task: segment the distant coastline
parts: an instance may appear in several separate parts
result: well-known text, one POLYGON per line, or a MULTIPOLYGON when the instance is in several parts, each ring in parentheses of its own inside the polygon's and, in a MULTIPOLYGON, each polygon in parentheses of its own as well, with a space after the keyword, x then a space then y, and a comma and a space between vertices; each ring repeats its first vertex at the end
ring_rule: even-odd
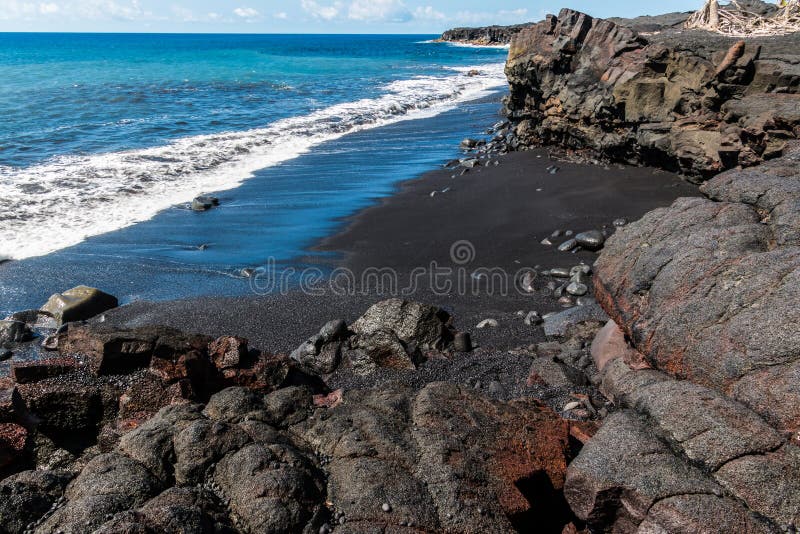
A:
POLYGON ((469 27, 456 28, 445 31, 442 35, 436 42, 442 42, 462 44, 478 46, 506 46, 510 44, 513 36, 535 23, 532 22, 515 25, 507 26, 493 26, 469 28, 469 27))

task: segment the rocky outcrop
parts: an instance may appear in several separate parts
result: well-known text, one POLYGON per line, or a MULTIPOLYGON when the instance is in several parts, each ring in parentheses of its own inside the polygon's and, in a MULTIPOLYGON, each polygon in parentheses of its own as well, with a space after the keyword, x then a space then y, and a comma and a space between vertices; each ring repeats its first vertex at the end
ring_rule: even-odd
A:
MULTIPOLYGON (((265 354, 249 348, 246 340, 233 336, 212 338, 161 327, 118 329, 103 325, 71 323, 54 337, 59 356, 33 362, 15 362, 0 392, 0 475, 13 474, 0 483, 2 529, 11 532, 308 532, 494 532, 523 531, 534 525, 558 533, 575 518, 562 495, 567 466, 575 451, 575 439, 585 440, 596 428, 564 420, 549 407, 532 398, 504 402, 491 399, 471 385, 430 382, 411 387, 394 384, 332 392, 317 375, 331 360, 325 354, 343 351, 349 372, 360 373, 355 352, 377 367, 393 367, 400 356, 425 355, 441 360, 456 357, 451 316, 439 308, 397 298, 377 303, 349 327, 342 321, 331 321, 289 358, 265 354)), ((536 385, 566 395, 587 382, 582 368, 591 367, 586 345, 597 326, 583 330, 548 354, 576 379, 560 385, 536 385)))
POLYGON ((653 211, 610 238, 596 265, 595 284, 598 299, 654 367, 729 395, 759 413, 776 428, 788 434, 800 431, 800 400, 795 383, 800 364, 800 337, 795 326, 800 320, 798 305, 800 282, 800 142, 788 145, 785 156, 752 169, 727 171, 706 183, 701 189, 709 198, 678 199, 671 207, 653 211))
POLYGON ((736 166, 751 166, 780 155, 787 141, 800 135, 799 55, 800 34, 740 41, 707 32, 668 30, 645 36, 628 27, 566 9, 518 33, 512 41, 506 69, 511 89, 506 109, 516 128, 505 137, 512 148, 521 149, 542 145, 556 145, 589 157, 658 166, 701 180, 736 166))
POLYGON ((27 525, 36 532, 174 532, 194 528, 196 532, 329 532, 334 525, 347 532, 397 531, 460 532, 499 532, 535 522, 554 531, 570 521, 570 513, 560 496, 569 454, 567 426, 552 411, 532 401, 493 402, 471 389, 440 383, 415 392, 402 388, 348 392, 339 406, 314 408, 309 389, 288 387, 264 396, 243 388, 229 388, 213 396, 206 406, 187 404, 163 408, 155 417, 125 434, 113 451, 91 457, 76 476, 48 470, 22 472, 0 484, 13 498, 0 504, 0 515, 10 532, 22 532, 27 525))
POLYGON ((752 168, 726 171, 700 187, 707 198, 683 198, 621 229, 609 239, 595 266, 594 288, 598 300, 613 320, 596 338, 591 351, 602 373, 601 391, 619 407, 570 466, 564 492, 574 511, 591 529, 620 532, 791 532, 800 524, 798 475, 800 471, 800 398, 796 389, 800 362, 800 338, 797 333, 800 272, 800 142, 789 141, 781 157, 752 168))
POLYGON ((623 409, 610 416, 569 467, 564 492, 574 512, 594 531, 635 532, 777 532, 794 529, 798 522, 798 474, 800 450, 751 409, 719 392, 685 381, 677 380, 660 371, 631 369, 621 358, 615 358, 604 368, 601 389, 623 409))
POLYGON ((457 28, 449 30, 443 33, 439 40, 446 42, 453 42, 477 45, 506 45, 510 43, 513 37, 523 29, 533 24, 531 23, 508 26, 494 26, 471 28, 457 28))

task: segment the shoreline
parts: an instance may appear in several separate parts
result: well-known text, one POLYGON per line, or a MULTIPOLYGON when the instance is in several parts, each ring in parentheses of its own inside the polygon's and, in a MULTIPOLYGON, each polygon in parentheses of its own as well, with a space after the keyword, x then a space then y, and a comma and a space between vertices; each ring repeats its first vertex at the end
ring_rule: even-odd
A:
MULTIPOLYGON (((567 9, 517 34, 507 70, 512 92, 504 104, 510 121, 494 126, 491 140, 462 140, 463 156, 434 171, 396 182, 366 207, 342 218, 287 270, 248 272, 252 291, 272 288, 273 294, 147 302, 115 307, 112 296, 94 294, 81 301, 85 312, 45 340, 53 358, 11 364, 11 377, 0 379, 0 446, 17 452, 11 470, 38 469, 10 480, 27 487, 2 491, 24 500, 48 491, 38 521, 26 530, 45 532, 101 527, 101 532, 129 531, 190 517, 235 531, 318 532, 545 532, 576 534, 595 532, 794 532, 800 521, 800 396, 797 389, 800 356, 800 126, 796 55, 767 56, 796 42, 800 34, 774 40, 774 49, 695 31, 666 30, 651 41, 631 28, 567 9), (653 164, 659 168, 598 163, 606 158, 653 164), (109 500, 107 488, 120 480, 131 481, 109 500), (681 169, 684 177, 658 169, 681 169)), ((22 338, 31 319, 28 313, 5 331, 22 338)), ((2 501, 0 507, 23 526, 20 506, 2 501)), ((53 321, 68 320, 53 302, 53 321)))
MULTIPOLYGON (((536 310, 543 314, 563 309, 549 293, 525 294, 514 288, 518 272, 526 268, 568 267, 580 262, 591 264, 598 255, 592 252, 565 253, 557 251, 558 239, 550 247, 539 243, 557 228, 577 232, 605 226, 610 230, 615 219, 624 218, 632 221, 654 208, 668 205, 675 197, 697 195, 696 187, 672 175, 652 169, 614 166, 610 167, 550 161, 545 150, 499 156, 500 165, 475 170, 453 179, 453 169, 435 170, 396 185, 395 192, 376 203, 338 221, 338 229, 309 248, 309 255, 291 263, 320 262, 319 253, 337 256, 328 260, 331 269, 342 269, 354 274, 355 284, 347 294, 335 294, 327 278, 319 285, 326 293, 322 295, 306 294, 295 286, 302 280, 302 272, 292 279, 295 288, 284 294, 234 297, 202 297, 160 302, 137 301, 106 314, 105 320, 116 326, 165 325, 219 335, 234 334, 249 338, 253 346, 272 352, 288 352, 329 319, 336 317, 351 321, 375 301, 398 296, 442 306, 453 311, 458 325, 468 329, 489 316, 500 319, 501 328, 475 333, 479 341, 505 351, 525 342, 532 333, 515 313, 520 310, 536 310), (410 294, 404 291, 412 283, 411 272, 424 268, 429 274, 432 261, 443 269, 452 269, 449 280, 454 288, 479 269, 502 269, 508 290, 504 295, 484 284, 475 295, 437 292, 431 286, 429 277, 410 294), (476 255, 474 262, 458 265, 450 257, 453 242, 469 240, 476 255), (364 273, 382 271, 391 267, 394 287, 363 286, 364 273), (436 238, 413 251, 405 243, 420 243, 430 224, 436 226, 436 238), (475 212, 474 206, 482 203, 509 210, 505 221, 498 211, 475 212), (457 218, 461 206, 469 205, 471 224, 457 218), (255 319, 253 328, 239 322, 240 315, 255 319), (545 168, 557 162, 560 172, 551 176, 545 168), (598 172, 593 187, 582 176, 598 172), (429 193, 449 187, 451 191, 431 198, 429 193), (291 324, 304 325, 293 332, 285 327, 291 324), (213 309, 208 318, 202 318, 203 309, 213 309), (598 209, 587 211, 600 200, 604 204, 598 209), (529 218, 528 211, 542 213, 529 218), (575 190, 581 183, 585 191, 575 190), (452 219, 448 228, 443 222, 452 219)), ((277 284, 278 280, 267 278, 261 284, 277 284)))

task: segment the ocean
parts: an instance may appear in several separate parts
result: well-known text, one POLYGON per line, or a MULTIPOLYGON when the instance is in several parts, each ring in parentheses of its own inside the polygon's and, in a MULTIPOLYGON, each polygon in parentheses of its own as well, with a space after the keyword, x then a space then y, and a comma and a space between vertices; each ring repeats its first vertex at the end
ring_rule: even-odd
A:
POLYGON ((479 134, 498 119, 499 99, 505 89, 503 66, 506 50, 432 43, 429 36, 41 34, 0 34, 0 256, 17 260, 0 265, 0 312, 36 305, 51 292, 84 282, 117 293, 124 301, 245 292, 229 280, 243 268, 275 259, 286 262, 304 255, 304 249, 337 228, 342 218, 390 193, 393 187, 458 155, 458 142, 463 136, 479 134), (186 204, 200 193, 214 193, 222 199, 221 207, 205 213, 191 213, 186 204))

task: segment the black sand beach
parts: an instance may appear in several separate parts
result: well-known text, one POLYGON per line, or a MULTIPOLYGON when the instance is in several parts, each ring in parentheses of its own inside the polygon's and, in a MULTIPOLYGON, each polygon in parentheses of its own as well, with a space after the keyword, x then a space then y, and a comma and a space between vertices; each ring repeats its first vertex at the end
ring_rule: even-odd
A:
MULTIPOLYGON (((21 313, 4 325, 7 336, 38 347, 42 321, 63 325, 43 342, 51 356, 41 361, 13 361, 10 376, 0 379, 0 447, 18 454, 13 477, 0 482, 0 516, 16 520, 19 532, 82 532, 85 526, 104 526, 96 532, 150 532, 186 517, 214 524, 214 532, 537 532, 569 534, 645 532, 796 532, 800 521, 800 396, 796 387, 800 367, 800 213, 800 102, 796 54, 774 56, 757 41, 722 39, 680 26, 679 15, 645 32, 567 9, 519 32, 509 47, 506 123, 479 125, 489 140, 463 140, 464 158, 406 182, 395 174, 397 188, 360 212, 331 222, 329 237, 311 236, 287 265, 238 269, 251 294, 131 303, 118 307, 115 298, 87 287, 53 297, 53 307, 21 313), (17 503, 43 502, 34 524, 17 503)), ((337 171, 322 165, 312 170, 336 181, 337 171)))
MULTIPOLYGON (((409 275, 416 267, 429 271, 431 262, 453 270, 453 290, 444 295, 422 282, 408 298, 438 305, 451 310, 459 327, 473 330, 479 343, 503 349, 534 342, 535 331, 515 315, 518 310, 548 312, 561 309, 555 299, 540 292, 527 295, 510 287, 506 295, 488 294, 485 286, 477 295, 458 294, 455 277, 460 267, 470 276, 476 269, 500 267, 512 279, 514 273, 525 267, 569 267, 582 261, 590 265, 597 256, 593 252, 565 253, 539 243, 556 229, 582 231, 607 226, 611 230, 614 219, 625 218, 632 221, 656 207, 667 206, 677 197, 698 195, 696 187, 671 174, 647 168, 581 165, 549 160, 548 151, 539 150, 501 156, 499 165, 480 168, 454 178, 462 169, 437 170, 403 184, 396 193, 344 222, 344 230, 322 241, 313 251, 337 252, 341 257, 336 266, 354 272, 357 280, 369 268, 391 268, 397 271, 398 291, 408 286, 409 275), (450 256, 453 243, 466 240, 474 247, 475 259, 464 266, 453 263, 450 256), (473 326, 488 316, 499 320, 500 328, 475 331, 473 326), (545 170, 553 164, 560 169, 555 175, 545 170), (430 192, 448 190, 432 197, 430 192)), ((160 324, 216 335, 233 334, 247 337, 255 347, 274 352, 289 352, 324 323, 336 317, 352 321, 377 300, 399 295, 360 286, 348 295, 336 295, 326 282, 320 284, 322 294, 312 295, 297 291, 274 295, 230 298, 206 298, 161 302, 137 302, 110 312, 105 317, 110 324, 129 326, 160 324)))

